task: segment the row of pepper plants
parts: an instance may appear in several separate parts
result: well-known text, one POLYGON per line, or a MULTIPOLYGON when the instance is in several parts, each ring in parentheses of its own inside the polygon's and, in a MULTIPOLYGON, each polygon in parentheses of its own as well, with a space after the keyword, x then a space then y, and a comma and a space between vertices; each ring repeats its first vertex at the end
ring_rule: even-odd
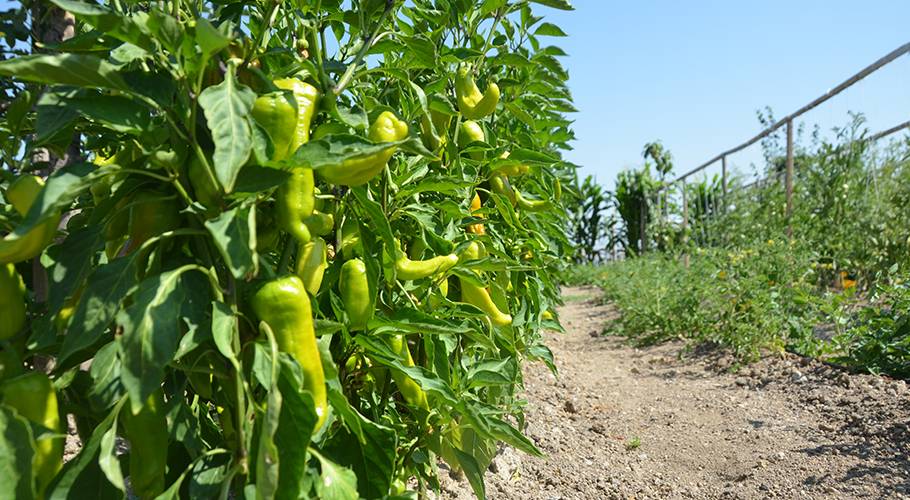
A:
MULTIPOLYGON (((574 167, 560 158, 573 136, 564 113, 573 111, 561 49, 543 42, 566 33, 541 19, 527 0, 365 0, 192 2, 184 0, 87 2, 54 0, 53 4, 76 18, 74 37, 0 60, 7 102, 3 106, 0 235, 0 492, 4 498, 409 498, 438 488, 440 464, 466 476, 478 497, 484 497, 483 473, 503 443, 533 455, 541 452, 522 433, 521 362, 553 363, 540 335, 543 328, 560 328, 553 312, 558 299, 556 274, 570 251, 560 185, 574 183, 574 167), (79 449, 63 463, 64 444, 69 427, 78 435, 79 449), (60 169, 41 160, 75 151, 60 169)), ((564 0, 537 0, 538 4, 569 10, 564 0)))

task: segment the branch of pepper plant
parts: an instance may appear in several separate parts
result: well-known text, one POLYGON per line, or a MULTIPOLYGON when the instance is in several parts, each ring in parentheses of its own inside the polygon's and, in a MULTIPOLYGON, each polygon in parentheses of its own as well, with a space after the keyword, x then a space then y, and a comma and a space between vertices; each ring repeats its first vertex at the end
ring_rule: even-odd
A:
POLYGON ((481 65, 486 57, 487 52, 490 50, 491 46, 492 38, 496 31, 496 26, 499 22, 502 16, 503 11, 502 8, 497 9, 485 43, 479 60, 475 67, 475 69, 481 65))
POLYGON ((333 93, 338 96, 350 82, 357 67, 362 61, 373 44, 376 41, 380 38, 379 33, 384 23, 391 11, 395 3, 391 0, 387 0, 386 7, 375 27, 372 33, 364 42, 351 64, 346 69, 340 80, 333 89, 333 93))
POLYGON ((267 33, 268 33, 276 17, 278 9, 281 3, 279 0, 273 0, 270 7, 268 14, 265 18, 266 25, 261 30, 252 49, 245 57, 238 69, 241 70, 246 68, 252 60, 252 56, 259 51, 267 33))

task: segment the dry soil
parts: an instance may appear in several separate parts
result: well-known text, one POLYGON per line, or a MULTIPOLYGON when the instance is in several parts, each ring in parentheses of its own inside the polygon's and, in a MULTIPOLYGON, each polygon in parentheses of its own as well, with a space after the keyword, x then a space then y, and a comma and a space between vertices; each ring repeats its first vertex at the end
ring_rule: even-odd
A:
MULTIPOLYGON (((547 456, 540 458, 529 457, 508 448, 501 450, 486 475, 487 495, 490 499, 703 498, 910 498, 910 398, 905 382, 853 373, 790 354, 771 355, 756 364, 740 367, 722 350, 687 350, 682 342, 637 349, 622 339, 603 335, 605 324, 616 319, 616 313, 593 288, 567 288, 560 314, 566 333, 548 332, 546 341, 554 353, 560 376, 555 377, 541 363, 526 366, 527 433, 547 456)), ((465 499, 474 497, 464 478, 449 474, 443 480, 443 498, 465 499)))

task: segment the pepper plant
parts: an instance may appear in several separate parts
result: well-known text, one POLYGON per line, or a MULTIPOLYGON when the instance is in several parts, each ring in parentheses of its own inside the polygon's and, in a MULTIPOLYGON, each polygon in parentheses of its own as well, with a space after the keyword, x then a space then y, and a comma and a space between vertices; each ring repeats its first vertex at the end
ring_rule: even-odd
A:
MULTIPOLYGON (((369 0, 186 2, 53 0, 54 5, 76 18, 73 37, 0 61, 6 99, 2 106, 0 248, 0 491, 16 498, 300 498, 405 498, 439 489, 439 464, 465 474, 478 497, 484 497, 483 474, 501 444, 539 455, 534 443, 522 434, 521 365, 526 361, 554 362, 539 332, 559 327, 552 311, 558 300, 556 273, 570 253, 559 186, 575 183, 574 167, 560 157, 573 135, 564 113, 573 111, 559 48, 547 42, 564 31, 535 14, 536 5, 524 0, 369 0), (79 452, 62 463, 66 423, 71 421, 79 452), (470 140, 457 132, 466 126, 478 132, 470 140), (67 161, 48 164, 48 152, 67 161)), ((535 2, 571 10, 564 0, 535 2)))

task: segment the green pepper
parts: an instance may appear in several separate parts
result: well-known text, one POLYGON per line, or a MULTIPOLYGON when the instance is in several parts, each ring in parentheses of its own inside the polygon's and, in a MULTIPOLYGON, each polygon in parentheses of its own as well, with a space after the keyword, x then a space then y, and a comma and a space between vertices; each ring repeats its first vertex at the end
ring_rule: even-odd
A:
POLYGON ((0 382, 17 376, 21 374, 23 367, 22 361, 16 352, 11 349, 0 349, 0 382))
POLYGON ((396 241, 396 252, 395 267, 397 277, 402 280, 416 280, 428 277, 435 274, 441 273, 446 271, 458 263, 459 259, 457 255, 453 254, 438 256, 429 259, 421 260, 412 260, 402 251, 400 242, 396 241))
POLYGON ((507 198, 514 207, 517 201, 517 196, 516 191, 513 190, 506 176, 502 175, 494 175, 489 180, 491 191, 507 198))
POLYGON ((113 259, 119 252, 123 245, 129 239, 129 232, 130 212, 129 208, 130 198, 123 197, 118 200, 113 209, 112 213, 104 228, 105 246, 105 252, 109 260, 113 259))
POLYGON ((312 394, 318 419, 316 430, 322 426, 327 415, 327 396, 323 368, 316 340, 310 301, 303 281, 298 276, 290 275, 268 281, 255 291, 250 300, 251 307, 258 318, 268 324, 272 331, 280 351, 290 354, 299 364, 304 376, 303 387, 312 394))
MULTIPOLYGON (((459 130, 458 141, 458 146, 462 149, 474 142, 486 142, 485 134, 480 124, 474 121, 468 120, 461 123, 459 130)), ((468 154, 472 159, 480 161, 484 158, 484 151, 473 151, 468 154)))
POLYGON ((137 414, 133 414, 130 405, 124 406, 120 414, 120 421, 126 438, 130 445, 129 476, 132 489, 140 499, 150 499, 156 497, 165 490, 165 477, 167 466, 169 433, 163 396, 160 388, 149 396, 137 414))
MULTIPOLYGON (((471 214, 483 218, 484 214, 476 214, 476 212, 480 211, 482 207, 482 202, 479 196, 479 194, 475 193, 472 199, 470 206, 471 214)), ((484 224, 482 223, 475 223, 467 226, 466 231, 473 234, 482 235, 486 234, 484 224)))
POLYGON ((256 249, 261 253, 266 253, 274 249, 278 243, 279 235, 279 227, 275 224, 274 209, 274 204, 268 203, 257 207, 256 214, 256 232, 257 242, 256 249))
MULTIPOLYGON (((515 177, 527 173, 530 169, 528 165, 519 162, 515 160, 503 161, 497 166, 491 169, 490 177, 502 175, 515 177)), ((500 160, 507 160, 510 155, 510 151, 505 151, 499 156, 500 160)))
POLYGON ((478 119, 488 116, 494 112, 499 101, 500 95, 500 90, 497 84, 492 82, 488 83, 486 91, 481 93, 467 67, 462 66, 458 71, 455 80, 455 88, 458 107, 464 117, 471 120, 478 119))
POLYGON ((449 286, 447 277, 438 282, 438 286, 437 293, 431 293, 429 297, 428 302, 431 308, 435 309, 441 305, 443 301, 443 298, 447 298, 449 286))
POLYGON ((178 208, 173 199, 169 199, 162 193, 154 191, 140 191, 132 197, 129 215, 129 241, 124 253, 130 253, 141 246, 145 242, 151 238, 180 227, 181 219, 178 208))
POLYGON ((272 160, 279 161, 286 158, 291 144, 295 137, 297 118, 296 102, 291 92, 280 91, 261 95, 255 101, 251 112, 254 119, 267 133, 272 143, 273 149, 272 160))
POLYGON ((325 269, 327 268, 327 247, 325 242, 321 237, 316 237, 311 241, 300 246, 298 253, 296 272, 297 276, 302 280, 306 289, 310 294, 315 296, 320 289, 325 269))
POLYGON ((359 224, 353 218, 349 217, 344 220, 341 227, 340 248, 342 256, 346 259, 350 259, 363 254, 359 224))
MULTIPOLYGON (((512 318, 510 314, 500 311, 492 299, 489 292, 486 288, 478 286, 471 281, 459 277, 461 287, 462 301, 475 306, 485 313, 493 324, 497 326, 506 326, 511 324, 512 318)), ((471 243, 462 255, 462 258, 468 260, 475 260, 485 257, 485 251, 481 245, 476 241, 471 243)))
MULTIPOLYGON (((15 410, 25 419, 56 433, 63 432, 59 415, 56 393, 50 379, 43 373, 34 371, 5 381, 0 388, 3 404, 15 410)), ((46 487, 62 467, 64 446, 64 437, 38 437, 32 464, 37 496, 42 499, 46 487)))
POLYGON ((197 200, 206 208, 208 213, 214 214, 221 205, 222 201, 222 190, 213 176, 208 172, 206 167, 196 155, 193 155, 188 164, 187 169, 187 173, 190 184, 197 200))
POLYGON ((63 305, 57 314, 54 316, 53 321, 55 328, 58 332, 63 333, 66 329, 79 303, 84 287, 79 287, 74 293, 65 300, 63 305))
POLYGON ((367 275, 366 267, 363 261, 359 259, 352 259, 345 262, 342 266, 339 281, 339 288, 341 296, 350 324, 350 330, 363 330, 373 315, 373 302, 371 297, 367 275))
MULTIPOLYGON (((7 234, 0 242, 0 263, 14 263, 30 259, 39 255, 54 239, 60 219, 59 213, 33 228, 23 235, 7 234)), ((9 187, 6 194, 7 200, 22 217, 26 216, 37 198, 44 187, 44 182, 39 176, 25 175, 16 179, 9 187)))
POLYGON ((524 197, 517 189, 514 193, 517 206, 521 209, 526 211, 533 212, 545 210, 551 208, 552 204, 547 200, 531 200, 524 197))
POLYGON ((334 216, 329 213, 324 213, 314 209, 313 213, 304 219, 304 223, 308 228, 311 234, 317 236, 324 236, 331 232, 334 228, 334 216))
POLYGON ((447 141, 447 130, 453 117, 434 109, 430 109, 428 115, 426 112, 421 118, 421 139, 425 147, 431 151, 435 151, 445 145, 447 141))
MULTIPOLYGON (((404 372, 398 370, 392 369, 391 374, 394 381, 404 399, 410 404, 426 410, 429 410, 426 394, 418 384, 404 372)), ((402 359, 402 363, 407 367, 413 367, 415 364, 405 339, 403 335, 393 335, 388 342, 390 346, 402 359)))
MULTIPOLYGON (((361 157, 346 160, 341 163, 318 169, 319 175, 329 183, 348 186, 358 186, 366 183, 381 172, 398 147, 391 146, 376 153, 361 157)), ((393 142, 405 139, 408 135, 408 124, 400 120, 392 113, 384 110, 370 126, 369 139, 375 143, 393 142)))
POLYGON ((276 80, 273 82, 275 86, 281 89, 291 91, 293 97, 296 102, 296 121, 293 130, 293 135, 285 155, 289 157, 293 155, 299 147, 309 141, 311 121, 315 113, 319 97, 319 93, 317 88, 296 78, 285 78, 276 80))
POLYGON ((26 287, 21 277, 16 270, 14 265, 10 263, 0 264, 0 319, 0 340, 7 340, 18 334, 26 324, 26 287))
POLYGON ((280 187, 276 196, 277 217, 280 227, 288 232, 300 243, 307 243, 311 238, 311 233, 305 221, 313 212, 315 201, 314 193, 315 183, 312 169, 304 168, 295 168, 286 182, 280 187))

